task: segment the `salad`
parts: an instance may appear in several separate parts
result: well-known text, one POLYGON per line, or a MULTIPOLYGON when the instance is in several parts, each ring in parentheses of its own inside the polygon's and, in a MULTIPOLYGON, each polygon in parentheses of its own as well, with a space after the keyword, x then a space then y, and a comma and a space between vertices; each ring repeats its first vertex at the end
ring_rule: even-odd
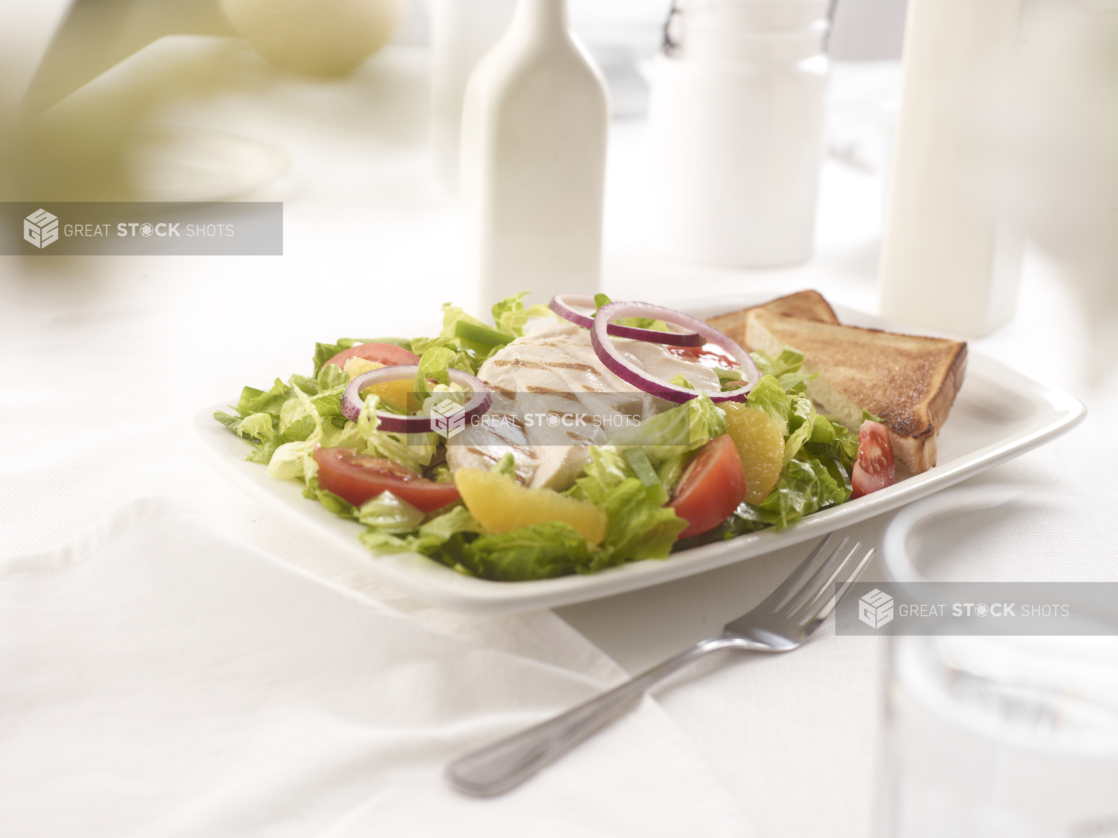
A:
MULTIPOLYGON (((859 434, 816 411, 798 353, 788 347, 777 357, 747 352, 713 327, 679 312, 642 303, 615 303, 604 297, 557 296, 549 305, 524 305, 522 293, 495 304, 489 324, 450 304, 443 305, 443 329, 436 337, 351 339, 315 344, 312 374, 277 378, 269 390, 245 387, 231 413, 217 412, 214 419, 251 444, 247 459, 266 468, 272 478, 302 482, 304 496, 361 526, 360 539, 373 553, 418 552, 461 573, 494 581, 518 581, 596 572, 632 561, 669 558, 672 552, 770 527, 784 528, 803 516, 852 498, 851 475, 859 465, 859 434)), ((878 457, 881 441, 867 420, 860 435, 878 457)))

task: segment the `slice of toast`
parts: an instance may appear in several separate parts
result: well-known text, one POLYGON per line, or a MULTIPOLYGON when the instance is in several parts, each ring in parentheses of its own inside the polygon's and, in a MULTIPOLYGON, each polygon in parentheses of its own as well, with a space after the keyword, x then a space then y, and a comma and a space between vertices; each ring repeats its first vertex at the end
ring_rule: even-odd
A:
POLYGON ((833 310, 820 293, 813 290, 805 290, 770 301, 764 304, 717 316, 705 321, 745 348, 750 349, 746 341, 745 324, 748 313, 758 308, 762 308, 775 313, 810 320, 838 324, 839 321, 833 310))
POLYGON ((786 345, 804 353, 803 371, 820 373, 809 385, 813 397, 826 412, 838 414, 841 422, 855 429, 860 424, 862 407, 880 417, 889 430, 896 458, 914 474, 924 472, 936 464, 936 435, 945 421, 964 377, 967 353, 966 342, 894 333, 780 315, 762 307, 747 312, 745 326, 745 346, 777 356, 786 345))

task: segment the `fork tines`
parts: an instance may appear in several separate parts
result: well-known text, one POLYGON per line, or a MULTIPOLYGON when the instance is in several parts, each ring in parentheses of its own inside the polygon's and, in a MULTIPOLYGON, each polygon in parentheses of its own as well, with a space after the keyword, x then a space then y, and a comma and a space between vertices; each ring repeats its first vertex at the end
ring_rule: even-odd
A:
POLYGON ((764 601, 763 605, 773 612, 780 612, 785 619, 795 620, 801 625, 815 619, 821 620, 827 617, 874 554, 871 548, 860 561, 850 562, 862 546, 859 541, 848 547, 850 539, 844 537, 836 547, 828 552, 824 552, 832 540, 833 532, 819 543, 809 556, 789 578, 764 601), (832 585, 838 585, 836 593, 820 605, 821 599, 830 592, 832 585))

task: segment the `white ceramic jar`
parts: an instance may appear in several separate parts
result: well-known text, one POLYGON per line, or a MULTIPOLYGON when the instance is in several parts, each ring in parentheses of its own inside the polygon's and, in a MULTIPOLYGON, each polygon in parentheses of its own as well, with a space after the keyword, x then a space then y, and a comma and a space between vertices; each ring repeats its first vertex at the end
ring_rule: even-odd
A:
POLYGON ((677 0, 666 31, 665 48, 656 60, 650 104, 655 205, 653 246, 667 255, 697 262, 739 267, 766 267, 805 262, 812 254, 819 177, 824 153, 825 101, 829 64, 824 51, 828 0, 677 0))
POLYGON ((544 302, 556 293, 594 294, 599 286, 604 187, 609 108, 604 79, 583 47, 569 30, 565 0, 519 0, 509 30, 478 65, 468 83, 463 113, 459 192, 463 229, 463 298, 482 312, 503 297, 527 290, 534 294, 532 302, 544 302))

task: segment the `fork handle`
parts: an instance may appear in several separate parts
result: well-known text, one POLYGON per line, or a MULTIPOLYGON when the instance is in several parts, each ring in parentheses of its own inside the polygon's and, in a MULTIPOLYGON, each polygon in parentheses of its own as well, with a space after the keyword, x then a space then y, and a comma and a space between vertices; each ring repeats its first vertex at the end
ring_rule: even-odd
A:
POLYGON ((637 698, 654 685, 688 664, 710 652, 738 644, 725 636, 705 640, 639 675, 629 681, 550 720, 465 755, 449 765, 446 771, 446 780, 453 788, 472 795, 487 796, 501 793, 514 787, 583 740, 606 723, 619 715, 637 698))

